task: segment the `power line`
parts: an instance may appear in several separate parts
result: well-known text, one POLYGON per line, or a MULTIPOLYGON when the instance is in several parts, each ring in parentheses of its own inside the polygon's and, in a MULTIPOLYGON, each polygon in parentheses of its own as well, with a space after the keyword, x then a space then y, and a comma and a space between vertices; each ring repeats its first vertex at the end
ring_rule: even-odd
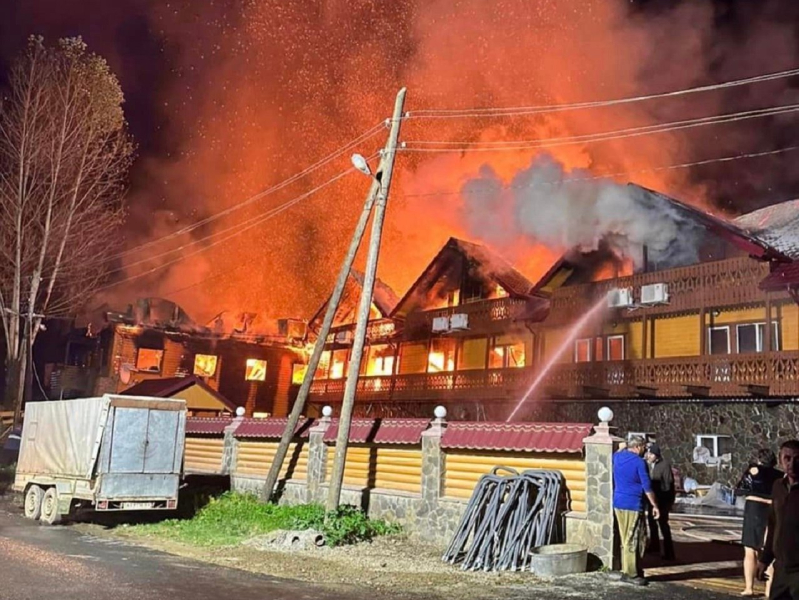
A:
POLYGON ((484 142, 410 141, 404 142, 402 152, 420 152, 433 153, 514 151, 607 141, 675 131, 709 125, 722 124, 763 117, 791 113, 799 111, 799 104, 788 105, 754 110, 653 125, 649 125, 597 133, 535 140, 523 140, 516 142, 484 142), (408 144, 433 145, 481 144, 496 144, 489 147, 422 148, 408 147, 408 144))
MULTIPOLYGON (((716 163, 722 163, 751 158, 756 158, 799 150, 799 146, 793 146, 775 150, 735 155, 676 164, 635 170, 611 172, 582 177, 574 177, 548 181, 543 181, 525 185, 508 185, 503 189, 526 189, 541 186, 559 186, 563 184, 567 184, 618 177, 628 175, 633 175, 670 170, 682 169, 716 163)), ((480 190, 460 190, 456 191, 447 191, 411 194, 404 195, 404 197, 431 197, 435 196, 483 194, 490 193, 480 190)))
POLYGON ((498 117, 523 115, 612 106, 663 98, 668 98, 729 88, 739 86, 770 81, 799 75, 799 68, 782 71, 741 79, 661 93, 615 99, 561 104, 511 107, 494 107, 455 109, 421 109, 407 113, 406 118, 426 118, 431 119, 454 118, 483 117, 498 117))
POLYGON ((381 122, 366 131, 342 147, 327 155, 303 170, 280 182, 234 205, 157 239, 149 241, 105 258, 103 262, 111 261, 125 256, 134 252, 138 252, 145 248, 161 243, 192 231, 257 201, 284 188, 333 160, 357 145, 364 142, 373 137, 385 126, 386 122, 381 122))

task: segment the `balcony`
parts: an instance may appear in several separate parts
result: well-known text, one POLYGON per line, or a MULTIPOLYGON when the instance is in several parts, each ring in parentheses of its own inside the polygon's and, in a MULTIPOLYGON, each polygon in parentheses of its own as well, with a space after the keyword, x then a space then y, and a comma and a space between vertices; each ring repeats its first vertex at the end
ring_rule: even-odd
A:
MULTIPOLYGON (((606 397, 611 398, 656 398, 705 397, 709 398, 789 396, 799 395, 799 351, 751 354, 601 362, 556 365, 541 383, 541 395, 568 398, 606 397)), ((520 397, 536 377, 535 368, 516 368, 463 371, 431 374, 398 375, 393 377, 363 377, 359 379, 356 397, 359 402, 399 402, 425 400, 497 400, 520 397)), ((315 380, 310 390, 312 402, 340 402, 343 395, 345 380, 315 380)))
POLYGON ((613 288, 633 288, 635 298, 640 298, 641 286, 659 283, 668 283, 670 299, 668 304, 643 307, 629 314, 637 316, 699 310, 702 306, 711 307, 738 306, 765 301, 765 294, 757 286, 769 273, 769 265, 746 257, 741 257, 655 272, 645 273, 587 284, 566 287, 559 289, 553 294, 550 315, 546 324, 558 324, 570 322, 588 310, 613 288))
POLYGON ((526 299, 506 297, 500 299, 477 301, 456 306, 408 314, 405 325, 405 333, 412 338, 429 336, 432 330, 433 320, 440 317, 449 317, 455 314, 468 314, 468 326, 471 331, 491 332, 499 325, 521 316, 524 312, 528 302, 526 299))

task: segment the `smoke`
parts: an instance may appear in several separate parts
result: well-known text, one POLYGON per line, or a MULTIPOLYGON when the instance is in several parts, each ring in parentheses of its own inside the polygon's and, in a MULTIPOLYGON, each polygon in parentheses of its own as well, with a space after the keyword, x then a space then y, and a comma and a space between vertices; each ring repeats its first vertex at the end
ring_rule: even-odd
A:
POLYGON ((489 165, 481 168, 480 177, 467 181, 461 191, 464 201, 464 220, 469 224, 471 235, 501 249, 512 239, 526 237, 559 252, 579 251, 586 254, 598 251, 602 244, 620 259, 630 260, 640 268, 644 258, 642 247, 647 246, 647 258, 663 267, 689 263, 697 259, 703 230, 667 201, 635 185, 624 185, 608 180, 595 180, 587 170, 567 170, 563 164, 546 153, 535 158, 527 168, 518 172, 507 186, 489 165))
MULTIPOLYGON (((11 0, 13 19, 0 14, 0 51, 6 59, 29 32, 55 36, 82 34, 93 51, 109 57, 127 95, 126 113, 142 149, 129 196, 130 217, 118 250, 131 248, 223 210, 301 170, 388 116, 398 87, 408 86, 408 109, 532 105, 641 95, 792 68, 799 58, 794 26, 799 16, 799 4, 791 0, 719 0, 699 2, 604 0, 413 0, 317 0, 309 3, 280 0, 134 0, 112 3, 95 0, 11 0)), ((309 317, 329 294, 370 181, 355 173, 224 244, 207 237, 269 210, 322 183, 349 166, 346 155, 309 178, 189 234, 141 251, 151 258, 179 245, 197 244, 137 266, 138 253, 126 257, 124 277, 143 275, 113 289, 108 303, 123 307, 138 296, 165 296, 181 305, 200 323, 224 310, 278 316, 309 317), (152 270, 198 248, 207 249, 159 270, 152 270)), ((789 116, 720 127, 559 148, 552 155, 565 171, 632 172, 627 179, 695 204, 720 207, 732 214, 796 194, 799 174, 791 155, 671 171, 646 171, 657 166, 782 147, 797 137, 796 120, 789 116)), ((538 153, 399 154, 387 215, 378 275, 402 295, 448 238, 472 236, 471 201, 458 191, 474 179, 507 183, 531 166, 538 153), (487 164, 496 179, 480 175, 487 164)), ((410 120, 403 124, 402 140, 489 141, 575 135, 799 101, 793 79, 681 99, 517 119, 410 120)), ((533 281, 549 267, 556 254, 541 242, 533 208, 516 213, 525 203, 509 197, 513 210, 501 207, 480 235, 498 245, 507 259, 533 281)), ((596 239, 574 227, 554 241, 559 245, 573 238, 591 247, 596 239)), ((384 142, 382 134, 359 145, 357 151, 368 156, 384 142)), ((624 196, 603 190, 602 201, 618 209, 624 196)), ((637 235, 627 227, 620 251, 637 235)))

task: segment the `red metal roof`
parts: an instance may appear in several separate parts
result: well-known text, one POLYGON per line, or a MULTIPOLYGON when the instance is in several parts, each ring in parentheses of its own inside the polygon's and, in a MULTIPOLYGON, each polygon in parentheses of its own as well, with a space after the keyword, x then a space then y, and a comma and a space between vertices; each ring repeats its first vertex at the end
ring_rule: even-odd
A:
POLYGON ((516 423, 494 422, 449 422, 446 428, 441 442, 442 448, 485 450, 512 450, 566 453, 581 452, 583 448, 583 439, 591 434, 594 425, 585 423, 516 423))
MULTIPOLYGON (((288 422, 288 418, 276 418, 256 419, 250 418, 242 421, 235 432, 235 437, 240 438, 281 438, 288 422)), ((308 431, 314 422, 312 418, 299 421, 295 430, 295 436, 303 437, 308 437, 309 433, 308 431)))
MULTIPOLYGON (((421 440, 421 434, 428 428, 430 421, 426 419, 353 419, 349 435, 349 443, 407 444, 419 444, 421 440)), ((335 443, 338 433, 338 419, 333 420, 324 437, 325 442, 335 443)))
POLYGON ((762 290, 773 291, 778 291, 783 290, 789 286, 794 286, 799 285, 799 262, 793 262, 777 265, 771 272, 759 285, 762 290))
POLYGON ((186 434, 223 435, 226 427, 233 421, 233 417, 206 418, 196 417, 188 417, 186 420, 186 434))

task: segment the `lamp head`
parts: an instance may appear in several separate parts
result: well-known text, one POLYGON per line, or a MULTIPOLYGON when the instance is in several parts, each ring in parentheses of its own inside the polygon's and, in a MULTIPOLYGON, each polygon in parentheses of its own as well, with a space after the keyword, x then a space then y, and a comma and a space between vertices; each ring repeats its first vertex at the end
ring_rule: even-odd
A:
POLYGON ((367 161, 361 154, 356 153, 351 156, 351 161, 353 165, 357 170, 366 175, 371 177, 372 173, 367 161))

